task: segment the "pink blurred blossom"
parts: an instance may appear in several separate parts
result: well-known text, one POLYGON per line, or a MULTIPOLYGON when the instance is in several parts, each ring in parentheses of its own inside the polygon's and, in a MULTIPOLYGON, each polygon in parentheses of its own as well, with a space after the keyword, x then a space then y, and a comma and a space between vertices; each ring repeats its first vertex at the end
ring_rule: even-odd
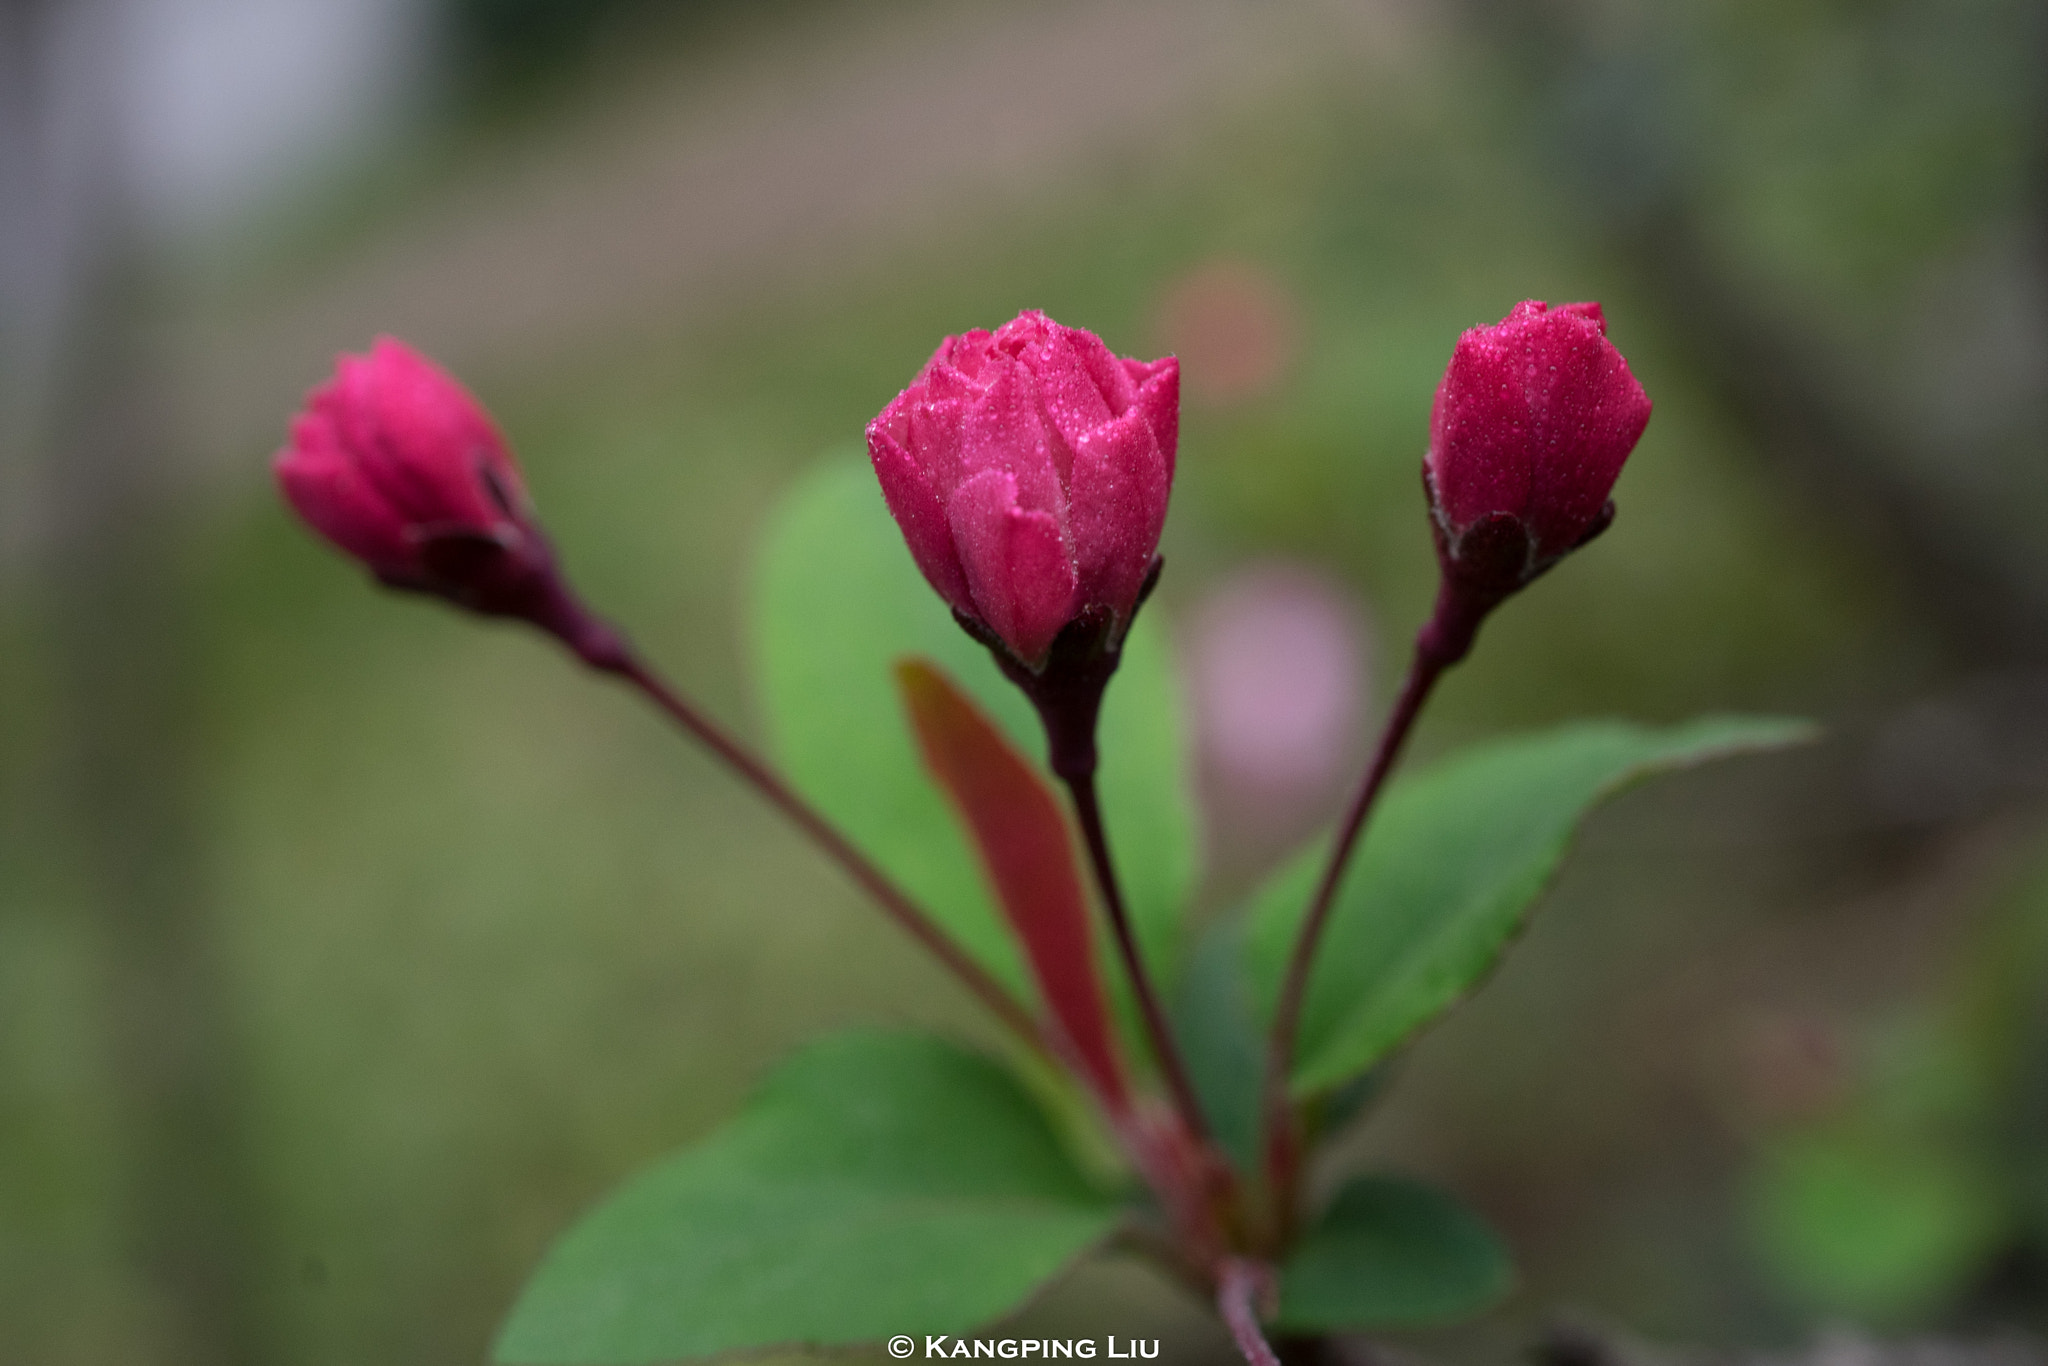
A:
POLYGON ((1169 286, 1159 304, 1157 328, 1167 347, 1182 359, 1189 401, 1219 405, 1255 399, 1273 391, 1283 381, 1295 357, 1300 326, 1298 306, 1286 286, 1265 268, 1246 261, 1215 259, 1198 266, 1169 286))
POLYGON ((1333 585, 1307 569, 1270 562, 1238 572, 1208 596, 1192 614, 1188 651, 1198 744, 1205 765, 1222 781, 1255 791, 1262 799, 1310 800, 1327 792, 1349 767, 1365 698, 1365 647, 1357 610, 1333 585))

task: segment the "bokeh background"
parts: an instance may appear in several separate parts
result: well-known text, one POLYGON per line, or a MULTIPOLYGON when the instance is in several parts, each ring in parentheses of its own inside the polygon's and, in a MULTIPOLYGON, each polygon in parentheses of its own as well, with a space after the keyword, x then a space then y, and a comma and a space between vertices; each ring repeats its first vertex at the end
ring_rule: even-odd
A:
MULTIPOLYGON (((1182 353, 1188 405, 1160 607, 1179 639, 1209 824, 1209 912, 1327 813, 1426 608, 1434 573, 1416 474, 1433 386, 1457 333, 1525 298, 1596 299, 1658 407, 1607 537, 1504 611, 1423 726, 1418 754, 1587 712, 1666 720, 1716 708, 1800 711, 1826 722, 1824 744, 1663 782, 1599 815, 1529 933, 1483 993, 1413 1050, 1355 1154, 1446 1181, 1506 1231, 1524 1271, 1516 1297, 1479 1324, 1398 1345, 1433 1361, 1506 1362, 1558 1317, 1722 1352, 1792 1351, 1828 1332, 2009 1344, 2048 1328, 2048 16, 2025 0, 1056 0, 1025 6, 916 0, 5 0, 0 34, 0 1361, 48 1364, 472 1363, 550 1236, 623 1175, 714 1125, 794 1043, 848 1021, 914 1021, 981 1038, 968 1002, 760 806, 640 708, 533 638, 379 592, 282 514, 265 471, 292 408, 341 351, 388 330, 439 356, 500 415, 577 580, 718 713, 753 732, 745 607, 754 539, 780 489, 859 431, 945 334, 1040 306, 1134 354, 1182 353)), ((1172 1361, 1229 1359, 1197 1308, 1142 1271, 1112 1264, 1063 1281, 1026 1318, 1047 1330, 1164 1336, 1172 1361)))

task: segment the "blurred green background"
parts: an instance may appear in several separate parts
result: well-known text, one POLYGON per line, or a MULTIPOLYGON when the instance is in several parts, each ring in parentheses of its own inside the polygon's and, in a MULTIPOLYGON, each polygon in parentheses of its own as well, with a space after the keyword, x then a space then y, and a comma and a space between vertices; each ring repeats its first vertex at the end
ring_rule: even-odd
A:
MULTIPOLYGON (((1446 1181, 1505 1230, 1525 1280, 1488 1321, 1407 1344, 1444 1361, 1505 1361, 1559 1313, 1731 1351, 1799 1343, 1830 1322, 1886 1334, 2048 1331, 2048 535, 2048 17, 2023 0, 1444 0, 1119 0, 1100 4, 294 0, 290 4, 18 0, 0 13, 0 500, 0 1360, 30 1364, 476 1362, 523 1274, 574 1213, 639 1165, 708 1129, 791 1044, 847 1021, 915 1021, 982 1038, 969 1003, 760 806, 626 695, 582 676, 543 641, 374 590, 280 510, 264 466, 302 392, 379 330, 402 334, 459 372, 501 419, 576 581, 718 714, 753 732, 745 607, 753 542, 779 491, 905 385, 941 336, 1038 306, 1134 355, 1183 354, 1188 401, 1158 609, 1189 640, 1247 565, 1282 566, 1336 603, 1368 685, 1330 746, 1355 752, 1434 588, 1417 472, 1434 385, 1457 334, 1526 298, 1596 299, 1657 407, 1606 537, 1503 612, 1422 727, 1417 753, 1578 715, 1796 710, 1828 724, 1823 746, 1667 781, 1602 814, 1497 980, 1412 1052, 1356 1153, 1446 1181)), ((1072 1277, 1028 1313, 1047 1328, 1165 1337, 1171 1360, 1229 1360, 1198 1308, 1140 1270, 1115 1265, 1072 1277)), ((1336 800, 1325 778, 1290 794, 1284 821, 1247 832, 1248 797, 1204 750, 1214 910, 1336 800)))

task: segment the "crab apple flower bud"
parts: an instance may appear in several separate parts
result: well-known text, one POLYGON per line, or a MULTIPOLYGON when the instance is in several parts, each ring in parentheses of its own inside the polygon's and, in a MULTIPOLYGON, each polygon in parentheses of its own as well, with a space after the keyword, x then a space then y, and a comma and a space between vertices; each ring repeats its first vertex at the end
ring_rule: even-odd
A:
POLYGON ((1173 356, 1150 362, 1119 358, 1094 334, 1028 310, 993 333, 977 330, 946 339, 915 380, 867 428, 870 455, 887 501, 924 576, 970 628, 995 638, 1025 668, 1040 672, 1061 632, 1080 618, 1099 622, 1113 651, 1138 607, 1152 572, 1174 472, 1178 427, 1179 367, 1173 356))
POLYGON ((1649 419, 1652 404, 1620 353, 1608 340, 1599 303, 1574 303, 1551 308, 1539 300, 1520 302, 1500 323, 1467 330, 1460 338, 1436 395, 1423 471, 1445 587, 1438 618, 1452 609, 1446 642, 1469 648, 1471 632, 1490 608, 1606 529, 1615 513, 1608 494, 1649 419))
POLYGON ((578 605, 561 578, 552 550, 536 521, 510 450, 483 408, 459 383, 422 355, 394 338, 378 337, 367 355, 342 355, 330 380, 312 391, 273 467, 285 499, 311 527, 389 586, 436 595, 483 614, 521 618, 555 633, 589 662, 605 663, 620 644, 612 631, 578 605))

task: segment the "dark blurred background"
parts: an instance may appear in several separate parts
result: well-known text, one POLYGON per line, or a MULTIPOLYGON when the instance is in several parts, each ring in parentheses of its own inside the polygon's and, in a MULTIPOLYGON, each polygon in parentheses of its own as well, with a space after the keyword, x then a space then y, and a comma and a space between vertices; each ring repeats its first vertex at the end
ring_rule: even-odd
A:
MULTIPOLYGON (((639 1165, 706 1130, 795 1041, 854 1020, 978 1030, 967 1001, 725 775, 538 640, 380 593, 285 517, 265 472, 289 413, 340 351, 393 331, 459 372, 502 419, 574 574, 717 712, 752 730, 744 607, 756 528, 799 470, 850 442, 945 334, 1040 306, 1133 354, 1182 353, 1188 400, 1162 604, 1188 663, 1189 720, 1210 817, 1211 912, 1327 812, 1428 600, 1434 573, 1416 475, 1433 387, 1457 333, 1527 298, 1595 298, 1658 407, 1607 537, 1505 611, 1419 735, 1421 753, 1586 712, 1658 719, 1738 707, 1814 714, 1829 733, 1813 750, 1668 780, 1604 812, 1498 978, 1411 1053, 1354 1155, 1447 1181, 1506 1231, 1525 1273, 1516 1297, 1476 1327, 1408 1337, 1401 1349, 1446 1362, 1505 1362, 1556 1318, 1735 1353, 1900 1336, 1996 1344, 2048 1329, 2048 14, 2022 0, 1134 0, 1013 6, 928 0, 0 0, 0 1361, 145 1365, 477 1362, 523 1274, 576 1211, 639 1165)), ((1027 1318, 1056 1329, 1165 1336, 1171 1360, 1228 1359, 1198 1310, 1144 1272, 1114 1264, 1063 1281, 1027 1318)))

